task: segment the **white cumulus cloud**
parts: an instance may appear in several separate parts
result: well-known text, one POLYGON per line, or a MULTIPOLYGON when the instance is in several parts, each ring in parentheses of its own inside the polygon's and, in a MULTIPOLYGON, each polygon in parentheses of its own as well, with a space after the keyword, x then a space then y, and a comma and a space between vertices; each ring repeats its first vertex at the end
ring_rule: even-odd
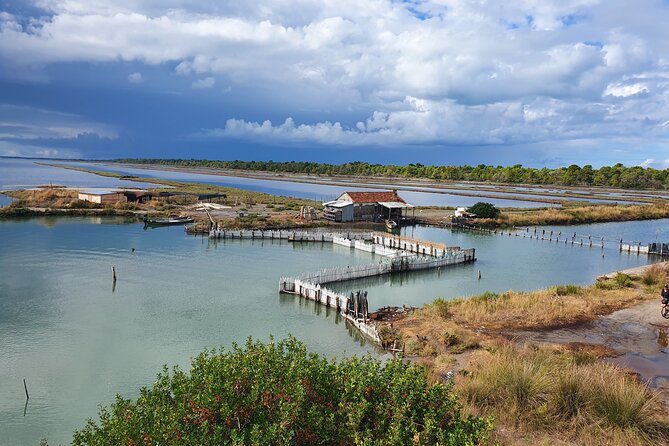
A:
POLYGON ((141 73, 137 72, 135 72, 128 75, 128 81, 133 84, 138 84, 143 82, 143 78, 141 73))
POLYGON ((192 83, 192 88, 195 89, 209 89, 213 87, 215 83, 215 78, 213 77, 205 77, 207 78, 200 79, 192 83))

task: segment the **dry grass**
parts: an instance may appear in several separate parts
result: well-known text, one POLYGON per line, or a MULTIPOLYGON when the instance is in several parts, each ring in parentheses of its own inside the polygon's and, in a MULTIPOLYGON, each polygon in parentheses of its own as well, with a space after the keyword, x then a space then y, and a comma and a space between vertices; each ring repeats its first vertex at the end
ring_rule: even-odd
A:
POLYGON ((632 306, 649 297, 640 291, 621 288, 615 281, 609 289, 603 289, 595 285, 583 288, 575 285, 568 285, 530 292, 519 292, 509 291, 501 294, 487 293, 477 296, 449 301, 438 299, 424 309, 443 318, 447 318, 458 324, 489 329, 528 329, 549 328, 587 322, 601 315, 632 306))
POLYGON ((56 187, 45 187, 43 188, 27 190, 8 191, 6 194, 14 198, 13 206, 48 207, 66 207, 78 201, 78 192, 75 190, 56 187))
POLYGON ((645 270, 641 277, 641 282, 647 286, 647 292, 658 294, 663 285, 669 282, 669 261, 652 265, 645 270))
POLYGON ((491 443, 512 444, 545 444, 638 445, 665 444, 669 439, 669 420, 654 394, 645 386, 616 367, 596 361, 594 357, 587 359, 559 348, 515 347, 509 344, 502 344, 489 351, 478 351, 470 363, 468 373, 457 377, 455 390, 469 413, 494 416, 496 427, 491 443))
POLYGON ((599 286, 562 285, 539 291, 523 293, 510 291, 502 294, 489 293, 454 301, 439 299, 393 324, 404 342, 406 353, 427 366, 434 380, 443 380, 455 373, 455 390, 467 413, 495 417, 495 429, 488 444, 513 445, 611 445, 615 446, 669 444, 669 418, 655 394, 626 372, 599 360, 612 354, 612 350, 604 346, 576 343, 545 347, 529 345, 521 347, 501 339, 500 332, 508 334, 514 329, 542 329, 584 322, 621 308, 628 307, 648 298, 656 299, 658 286, 668 280, 669 262, 648 267, 639 278, 621 274, 599 286))
POLYGON ((669 217, 669 204, 663 202, 650 205, 598 205, 543 209, 538 211, 532 211, 508 213, 504 212, 495 222, 498 226, 518 226, 559 224, 564 225, 598 222, 621 221, 656 219, 669 217))

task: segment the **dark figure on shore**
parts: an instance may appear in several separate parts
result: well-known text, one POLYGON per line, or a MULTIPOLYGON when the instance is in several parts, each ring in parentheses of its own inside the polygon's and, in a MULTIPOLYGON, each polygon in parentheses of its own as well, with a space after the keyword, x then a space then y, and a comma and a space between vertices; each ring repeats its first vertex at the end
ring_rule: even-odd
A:
POLYGON ((665 284, 661 292, 662 302, 662 311, 666 308, 669 303, 669 285, 665 284))

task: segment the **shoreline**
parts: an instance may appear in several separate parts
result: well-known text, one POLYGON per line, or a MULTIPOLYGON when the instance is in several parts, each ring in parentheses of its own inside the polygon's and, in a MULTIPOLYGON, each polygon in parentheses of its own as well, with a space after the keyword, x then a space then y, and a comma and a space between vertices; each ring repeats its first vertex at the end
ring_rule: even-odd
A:
MULTIPOLYGON (((669 192, 662 190, 648 190, 659 195, 665 195, 665 198, 645 197, 611 197, 601 196, 594 197, 588 193, 577 193, 571 194, 516 190, 520 187, 529 187, 540 189, 553 190, 557 188, 574 191, 593 190, 599 190, 593 187, 581 188, 570 186, 546 186, 525 184, 501 183, 463 182, 463 185, 453 185, 438 183, 428 179, 395 177, 379 177, 365 178, 333 175, 327 176, 281 172, 238 170, 198 167, 180 167, 162 164, 141 164, 107 161, 87 161, 88 163, 106 166, 117 166, 147 170, 155 170, 191 173, 255 179, 262 180, 338 186, 345 187, 374 188, 391 183, 398 186, 398 190, 476 197, 501 199, 552 204, 564 204, 560 197, 581 198, 585 201, 592 199, 605 202, 629 202, 633 203, 644 202, 649 204, 664 200, 669 199, 669 192), (493 195, 459 192, 460 190, 491 192, 499 193, 501 187, 503 192, 512 192, 514 195, 493 195), (545 199, 516 197, 515 195, 541 195, 549 198, 545 199), (427 187, 435 189, 427 191, 415 187, 427 187)), ((603 188, 601 192, 611 192, 628 193, 627 189, 619 189, 603 188)), ((643 194, 643 191, 634 190, 630 192, 643 194)))
MULTIPOLYGON (((584 435, 591 435, 588 424, 568 424, 563 432, 553 430, 553 424, 533 423, 534 410, 515 406, 514 386, 533 386, 531 392, 545 392, 548 396, 556 392, 555 383, 567 382, 583 393, 602 372, 626 395, 638 395, 647 407, 654 407, 654 419, 665 427, 657 434, 665 441, 669 441, 669 354, 669 322, 660 316, 659 291, 657 287, 669 280, 669 261, 603 274, 589 287, 565 285, 527 293, 509 292, 498 295, 491 293, 448 301, 438 299, 402 317, 380 323, 376 328, 384 335, 391 352, 400 351, 406 360, 424 365, 435 381, 454 383, 454 391, 464 402, 468 414, 496 416, 494 439, 508 445, 545 443, 582 444, 584 435), (579 301, 593 301, 585 317, 551 322, 552 313, 562 306, 574 306, 576 316, 580 315, 579 301), (547 321, 535 316, 543 311, 549 315, 547 321), (458 310, 459 302, 464 302, 465 312, 458 310), (534 314, 531 321, 525 321, 526 314, 534 314), (493 393, 477 393, 489 387, 493 393), (513 376, 523 380, 515 383, 513 376), (477 316, 485 316, 477 322, 477 316)), ((569 412, 563 415, 578 421, 579 417, 569 412)), ((546 416, 540 405, 537 409, 541 418, 546 416)))
MULTIPOLYGON (((570 201, 566 206, 530 209, 516 208, 502 208, 502 216, 496 220, 477 220, 476 225, 494 228, 504 228, 512 226, 534 226, 588 224, 623 221, 646 220, 669 218, 669 203, 661 200, 652 204, 637 205, 623 204, 608 205, 604 204, 579 205, 570 201)), ((228 194, 230 199, 242 204, 238 210, 246 212, 245 202, 266 204, 256 214, 273 216, 285 222, 292 219, 292 211, 298 210, 301 205, 314 205, 314 201, 284 196, 280 196, 202 183, 191 183, 123 175, 119 173, 98 171, 79 167, 55 164, 41 163, 49 166, 85 172, 96 175, 111 177, 171 187, 177 190, 191 191, 195 190, 223 192, 228 194), (286 208, 284 213, 274 211, 286 208)), ((417 206, 417 221, 424 224, 440 226, 451 213, 453 208, 430 206, 417 206)), ((229 221, 236 219, 234 213, 227 212, 220 215, 222 225, 231 228, 262 228, 295 227, 295 224, 278 225, 274 222, 268 225, 255 221, 229 221)), ((11 204, 0 209, 0 218, 7 218, 12 216, 11 204)), ((150 169, 152 165, 131 165, 138 168, 150 169)), ((485 199, 486 195, 467 194, 485 199)), ((14 215, 26 216, 26 210, 14 215)), ((287 177, 278 181, 294 181, 287 177)), ((203 220, 207 217, 201 213, 197 214, 203 220)), ((166 169, 161 170, 185 171, 183 169, 166 169)), ((526 199, 515 197, 518 201, 528 201, 526 199)), ((83 215, 78 211, 74 211, 73 215, 83 215)), ((198 169, 186 169, 198 173, 198 169)), ((68 213, 67 208, 58 211, 68 213)), ((34 208, 48 206, 33 205, 34 208)), ((324 222, 319 226, 331 224, 324 222)), ((334 183, 320 182, 329 185, 334 183)))

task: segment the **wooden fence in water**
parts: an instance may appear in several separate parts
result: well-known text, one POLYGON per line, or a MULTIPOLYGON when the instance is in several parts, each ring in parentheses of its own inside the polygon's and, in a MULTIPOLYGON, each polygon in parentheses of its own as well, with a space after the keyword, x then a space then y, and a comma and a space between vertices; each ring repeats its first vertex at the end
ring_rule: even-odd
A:
POLYGON ((393 258, 388 261, 375 264, 367 264, 323 269, 313 272, 304 273, 296 277, 281 277, 279 281, 279 291, 298 295, 326 306, 335 308, 362 332, 379 344, 381 341, 375 326, 367 323, 367 302, 366 293, 364 293, 364 314, 359 313, 357 304, 352 305, 351 299, 358 298, 358 295, 347 295, 333 291, 323 286, 328 283, 345 281, 399 272, 435 268, 456 264, 475 261, 475 248, 443 253, 442 257, 402 256, 393 258))
POLYGON ((284 277, 280 279, 280 291, 297 292, 297 288, 290 284, 299 281, 321 285, 329 283, 352 280, 399 272, 439 268, 451 265, 471 262, 475 260, 475 248, 449 252, 439 257, 403 256, 396 257, 388 261, 375 264, 368 264, 322 269, 318 271, 304 273, 294 278, 284 277))
POLYGON ((209 237, 217 239, 247 239, 270 240, 284 240, 300 242, 332 242, 335 237, 343 237, 353 240, 359 240, 372 241, 372 232, 325 232, 307 231, 285 230, 238 230, 212 229, 209 233, 209 237))

